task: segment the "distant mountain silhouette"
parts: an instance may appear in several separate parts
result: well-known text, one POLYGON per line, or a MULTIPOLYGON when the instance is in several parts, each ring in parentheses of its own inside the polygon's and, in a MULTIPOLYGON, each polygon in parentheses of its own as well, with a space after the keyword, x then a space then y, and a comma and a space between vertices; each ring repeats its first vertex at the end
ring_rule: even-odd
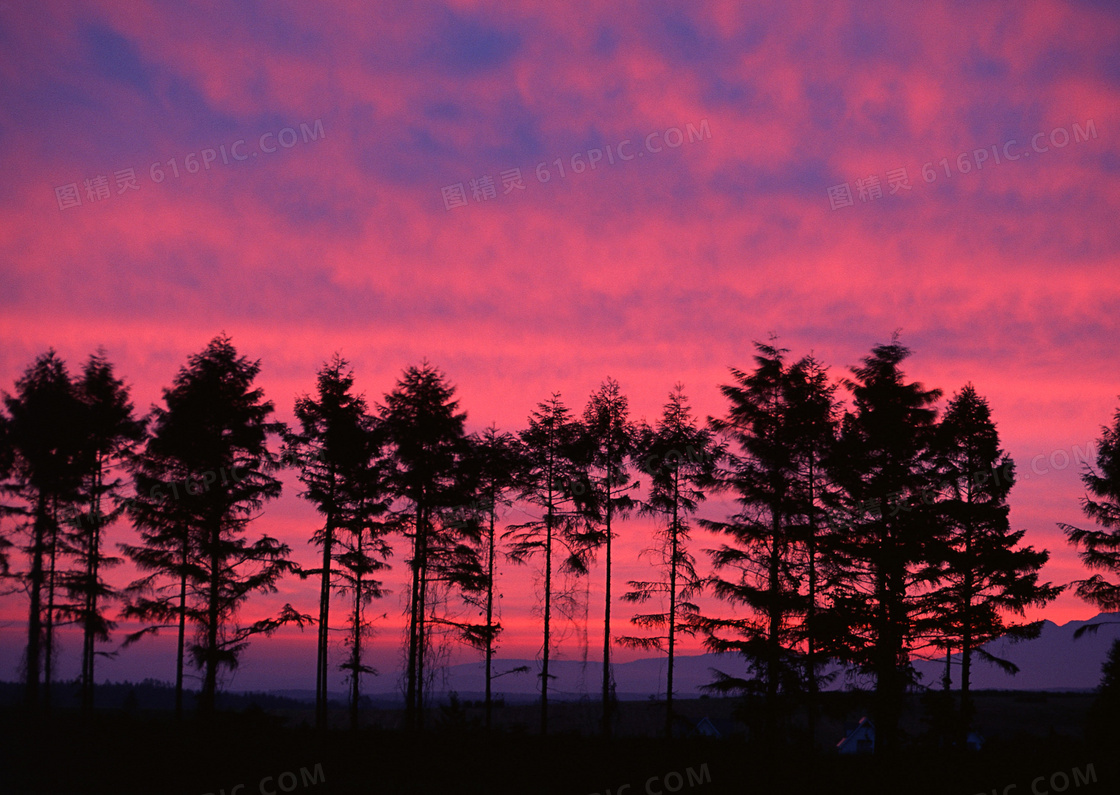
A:
MULTIPOLYGON (((1053 690, 1084 690, 1097 688, 1101 677, 1101 667, 1114 640, 1120 637, 1120 612, 1059 625, 1046 620, 1038 639, 1013 644, 1001 639, 986 645, 986 651, 1019 665, 1020 673, 1014 676, 974 657, 972 668, 972 689, 1053 690), (1096 635, 1086 634, 1076 641, 1073 633, 1084 625, 1104 621, 1117 622, 1103 625, 1096 635)), ((713 681, 712 668, 733 675, 747 677, 746 661, 734 654, 706 654, 678 657, 674 688, 681 697, 695 697, 702 694, 701 687, 713 681)), ((666 659, 659 657, 614 664, 618 697, 622 699, 646 698, 664 692, 666 659)), ((556 676, 550 689, 558 698, 573 699, 586 695, 596 699, 595 684, 602 668, 598 664, 559 659, 550 663, 550 672, 556 676)), ((450 666, 443 682, 437 681, 435 691, 457 691, 462 697, 471 697, 480 690, 482 662, 450 666)), ((538 691, 534 672, 498 678, 494 692, 513 696, 531 695, 538 691)), ((944 659, 915 662, 925 684, 939 686, 944 669, 944 659)), ((535 672, 538 664, 532 660, 499 660, 494 669, 499 672, 526 664, 535 672)), ((959 655, 953 655, 953 688, 960 686, 959 655)), ((846 681, 840 675, 829 689, 841 689, 846 681)))
MULTIPOLYGON (((999 667, 976 659, 972 660, 971 689, 1058 690, 1094 689, 1100 684, 1102 666, 1113 641, 1120 637, 1120 612, 1100 614, 1090 620, 1069 622, 1061 626, 1046 620, 1038 639, 1014 643, 1001 639, 985 645, 985 650, 997 657, 1008 660, 1020 667, 1018 675, 1005 674, 999 667), (1086 634, 1076 641, 1072 636, 1079 627, 1106 621, 1114 622, 1100 627, 1096 634, 1086 634)), ((923 674, 923 683, 938 684, 944 672, 944 658, 932 661, 917 663, 915 667, 923 674)), ((953 655, 952 685, 956 689, 960 684, 959 655, 953 655)))
MULTIPOLYGON (((992 665, 973 659, 972 689, 1039 690, 1090 690, 1099 686, 1101 667, 1114 640, 1120 637, 1120 612, 1059 625, 1046 620, 1038 639, 1014 644, 999 639, 984 647, 991 653, 1019 665, 1020 674, 1013 676, 992 665), (1113 621, 1101 627, 1097 634, 1086 634, 1074 641, 1073 633, 1085 624, 1113 621)), ((703 694, 701 687, 713 681, 712 668, 737 676, 748 676, 745 660, 734 654, 707 654, 678 657, 675 678, 677 695, 691 699, 703 694)), ((663 696, 667 668, 664 656, 614 664, 618 698, 627 701, 663 696)), ((555 677, 549 691, 559 700, 598 699, 601 664, 554 658, 549 669, 555 677)), ((98 705, 117 709, 125 703, 131 690, 139 697, 140 707, 170 709, 172 695, 170 686, 151 681, 100 685, 98 705)), ((532 673, 511 674, 495 680, 495 696, 514 704, 537 698, 536 660, 504 659, 495 661, 495 672, 501 673, 526 664, 532 673)), ((234 690, 221 696, 225 708, 243 708, 251 704, 267 708, 293 707, 300 702, 314 702, 314 689, 289 688, 247 693, 234 690)), ((436 681, 431 694, 437 698, 453 690, 463 699, 481 699, 483 676, 481 661, 450 666, 436 681)), ((915 662, 925 684, 939 688, 944 669, 944 659, 915 662)), ((368 693, 367 704, 388 708, 403 703, 400 691, 387 686, 368 693)), ((21 691, 16 683, 0 683, 0 703, 16 703, 21 691)), ((62 706, 69 707, 76 696, 66 687, 59 687, 62 706)), ((953 655, 953 688, 960 687, 959 655, 953 655)), ((336 707, 345 703, 346 693, 333 691, 330 696, 336 707)), ((846 680, 840 675, 829 689, 842 689, 846 680)), ((386 677, 386 685, 396 677, 386 677)))

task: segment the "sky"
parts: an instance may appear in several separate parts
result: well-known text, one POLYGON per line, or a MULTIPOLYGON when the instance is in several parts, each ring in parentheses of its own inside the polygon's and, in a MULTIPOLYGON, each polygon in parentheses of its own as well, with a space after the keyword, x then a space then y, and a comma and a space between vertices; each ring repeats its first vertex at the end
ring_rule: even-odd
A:
MULTIPOLYGON (((1120 401, 1119 313, 1120 7, 1108 2, 963 3, 511 2, 137 3, 0 3, 0 387, 7 391, 36 356, 53 346, 74 368, 102 345, 143 411, 156 402, 185 360, 221 332, 261 367, 259 383, 283 420, 336 350, 354 366, 358 389, 379 402, 407 366, 429 360, 454 382, 470 428, 521 429, 534 406, 556 391, 577 411, 607 375, 620 380, 635 416, 656 419, 674 383, 683 383, 698 417, 723 414, 728 367, 750 368, 754 342, 776 337, 794 358, 812 352, 838 379, 896 331, 913 352, 906 373, 949 396, 970 381, 990 402, 1004 447, 1019 465, 1011 517, 1030 543, 1053 552, 1043 577, 1060 584, 1086 576, 1056 523, 1081 521, 1079 469, 1120 401)), ((314 679, 314 633, 292 631, 256 643, 235 682, 256 687, 314 679)), ((310 566, 315 515, 290 477, 284 494, 256 523, 310 566)), ((505 656, 536 654, 531 575, 514 569, 505 575, 505 656)), ((374 647, 382 668, 397 665, 405 565, 397 554, 374 647)), ((104 675, 174 676, 165 640, 103 664, 104 675)), ((14 678, 25 603, 0 597, 0 678, 14 678)), ((645 576, 649 526, 637 523, 619 539, 619 580, 645 576)), ((265 612, 289 601, 311 613, 315 593, 295 580, 246 608, 265 612)), ((1065 623, 1097 612, 1069 592, 1035 616, 1065 623)), ((594 659, 601 585, 593 573, 588 627, 594 659)), ((571 632, 559 654, 579 658, 579 631, 571 632)), ((77 642, 69 642, 62 664, 76 666, 77 642)))

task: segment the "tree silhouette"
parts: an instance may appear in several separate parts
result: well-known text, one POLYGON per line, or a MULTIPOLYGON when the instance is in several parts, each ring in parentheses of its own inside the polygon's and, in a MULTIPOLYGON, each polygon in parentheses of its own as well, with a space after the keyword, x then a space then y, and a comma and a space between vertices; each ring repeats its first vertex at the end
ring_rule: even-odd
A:
POLYGON ((828 650, 835 647, 838 636, 827 596, 840 573, 836 552, 836 539, 826 515, 836 499, 832 476, 838 429, 838 407, 835 384, 831 383, 826 369, 811 356, 805 356, 790 367, 786 379, 786 420, 793 449, 795 504, 800 512, 791 519, 790 536, 802 549, 802 567, 805 577, 804 618, 801 624, 801 634, 804 645, 804 680, 807 685, 807 732, 810 748, 815 746, 820 684, 833 676, 822 672, 829 658, 828 650))
POLYGON ((26 550, 30 558, 30 570, 23 575, 29 597, 28 639, 25 662, 26 683, 25 698, 30 709, 35 710, 50 703, 55 609, 57 559, 60 549, 61 517, 74 502, 80 480, 81 435, 79 429, 81 403, 64 363, 52 349, 37 358, 16 383, 16 395, 4 394, 4 404, 8 414, 7 437, 12 457, 12 477, 7 489, 22 499, 30 516, 30 539, 26 550))
POLYGON ((844 656, 875 678, 876 752, 890 755, 897 747, 898 723, 906 687, 914 675, 909 659, 913 646, 916 621, 922 608, 921 596, 937 573, 927 565, 937 552, 938 525, 929 506, 920 499, 932 486, 931 452, 940 389, 927 390, 918 382, 907 382, 900 366, 910 352, 894 338, 890 344, 876 346, 860 367, 853 368, 854 379, 845 382, 852 393, 854 411, 846 414, 842 422, 839 465, 834 469, 852 520, 843 531, 841 542, 845 566, 845 581, 836 588, 836 602, 850 634, 844 656))
POLYGON ((636 430, 629 419, 628 399, 622 393, 617 381, 608 377, 590 397, 583 416, 587 450, 590 455, 590 492, 588 501, 596 521, 601 522, 601 533, 592 540, 604 549, 604 622, 601 729, 604 736, 611 736, 614 693, 611 660, 612 559, 612 543, 614 536, 614 519, 629 512, 636 504, 630 493, 639 485, 628 473, 626 462, 633 451, 636 430))
MULTIPOLYGON (((1086 567, 1095 573, 1088 578, 1073 583, 1079 597, 1106 612, 1120 611, 1120 582, 1109 580, 1101 571, 1120 576, 1120 408, 1115 412, 1112 427, 1102 427, 1102 434, 1099 440, 1095 466, 1086 465, 1082 478, 1088 493, 1082 500, 1082 512, 1101 529, 1084 529, 1068 524, 1059 524, 1071 544, 1079 549, 1079 556, 1086 567)), ((1095 632, 1100 623, 1082 628, 1079 632, 1087 631, 1095 632)))
POLYGON ((712 427, 733 439, 742 452, 730 456, 731 468, 720 484, 734 491, 741 510, 727 522, 704 522, 704 526, 728 536, 730 540, 711 552, 716 574, 710 578, 715 594, 732 605, 746 606, 749 615, 703 621, 709 648, 716 651, 737 651, 759 675, 751 682, 724 676, 714 685, 721 691, 757 692, 763 697, 764 735, 768 743, 778 738, 779 695, 801 693, 803 678, 816 684, 816 610, 819 597, 820 522, 823 461, 832 444, 834 401, 824 373, 809 359, 790 367, 783 358, 787 350, 756 342, 755 369, 749 374, 732 368, 736 383, 720 388, 732 405, 726 418, 711 420, 712 427), (809 659, 802 659, 799 647, 808 639, 809 659))
POLYGON ((115 624, 104 615, 103 604, 117 593, 104 578, 104 571, 119 564, 121 560, 105 552, 104 530, 125 512, 122 494, 124 482, 119 475, 133 449, 144 437, 145 423, 134 418, 128 388, 116 375, 104 352, 99 351, 90 357, 76 386, 83 410, 79 413, 82 450, 81 464, 82 476, 77 503, 81 508, 71 521, 74 529, 68 542, 68 551, 77 559, 78 569, 66 579, 66 588, 74 603, 65 612, 82 627, 83 644, 80 680, 82 709, 88 712, 93 708, 96 647, 98 642, 107 642, 115 624))
MULTIPOLYGON (((157 578, 168 576, 179 579, 180 595, 178 608, 161 599, 149 599, 130 606, 132 615, 164 621, 177 612, 180 623, 180 646, 177 677, 177 707, 181 711, 182 635, 187 619, 196 626, 195 638, 188 648, 193 663, 203 674, 198 707, 203 714, 212 713, 221 668, 236 669, 240 655, 254 634, 270 634, 283 623, 311 621, 286 605, 279 615, 244 626, 236 622, 237 611, 253 592, 276 592, 276 581, 296 567, 288 559, 288 546, 267 535, 250 542, 244 532, 265 502, 280 495, 281 484, 271 473, 280 467, 268 446, 269 437, 283 432, 283 425, 269 420, 273 407, 253 385, 260 364, 239 356, 228 338, 219 335, 202 352, 191 356, 164 394, 165 408, 154 408, 152 436, 138 462, 136 498, 131 509, 145 543, 127 549, 139 565, 157 578)), ((157 629, 159 625, 134 634, 133 638, 157 629)))
MULTIPOLYGON (((14 452, 12 448, 9 433, 9 421, 7 415, 0 408, 0 495, 8 490, 8 481, 11 476, 14 459, 14 452)), ((3 521, 5 517, 19 514, 19 508, 0 503, 0 581, 10 576, 10 562, 9 551, 14 544, 9 537, 11 529, 5 526, 3 521)))
POLYGON ((1028 606, 1043 606, 1058 596, 1062 588, 1039 582, 1039 573, 1050 553, 1021 545, 1026 530, 1010 531, 1008 497, 1014 482, 1014 464, 999 447, 999 437, 987 403, 969 383, 950 401, 936 433, 936 455, 939 498, 935 506, 940 523, 947 534, 934 566, 939 585, 929 596, 931 612, 926 623, 935 638, 934 645, 948 653, 958 648, 961 655, 961 700, 958 743, 966 738, 973 713, 970 691, 972 657, 977 656, 1014 674, 1018 668, 979 647, 1001 636, 1016 640, 1038 637, 1042 622, 1013 622, 1006 617, 1008 613, 1022 616, 1028 606))
POLYGON ((473 481, 477 484, 476 499, 463 520, 477 522, 482 528, 481 537, 484 548, 485 586, 480 605, 485 617, 481 639, 485 649, 485 725, 488 732, 492 727, 492 703, 493 659, 497 640, 502 628, 496 617, 495 591, 496 587, 497 522, 499 506, 510 504, 509 494, 516 486, 525 462, 520 442, 512 434, 499 432, 493 424, 472 440, 469 461, 473 481))
POLYGON ((432 641, 432 629, 444 621, 435 617, 434 610, 441 598, 440 585, 481 588, 481 568, 469 547, 461 542, 465 527, 451 517, 470 501, 471 485, 464 477, 468 449, 464 429, 466 414, 459 412, 454 388, 439 370, 425 362, 407 369, 393 391, 387 394, 379 415, 387 446, 386 485, 398 505, 388 516, 386 527, 402 534, 412 542, 406 674, 406 727, 422 729, 427 658, 432 641))
POLYGON ((354 378, 347 362, 337 354, 318 371, 316 397, 304 396, 296 400, 295 413, 301 430, 286 435, 286 452, 299 470, 299 477, 305 488, 301 495, 314 504, 324 520, 310 540, 322 548, 322 567, 302 570, 300 575, 320 577, 316 677, 316 726, 325 729, 327 722, 331 587, 353 593, 350 640, 351 656, 343 667, 351 673, 351 722, 356 722, 361 673, 373 671, 361 663, 362 607, 381 593, 380 583, 365 576, 385 567, 384 559, 390 552, 379 526, 373 523, 374 517, 386 510, 376 460, 380 453, 380 437, 363 396, 352 394, 354 378), (331 586, 337 575, 346 585, 331 586), (336 561, 343 569, 337 572, 333 568, 336 561))
POLYGON ((340 591, 351 594, 352 604, 349 641, 350 656, 340 667, 350 673, 350 727, 355 730, 358 725, 358 713, 361 696, 361 674, 377 675, 376 670, 364 664, 362 641, 368 627, 363 615, 364 607, 376 598, 380 598, 386 594, 382 581, 372 579, 372 575, 389 567, 385 560, 391 555, 391 548, 385 536, 387 532, 385 524, 375 519, 387 510, 388 505, 384 498, 380 471, 374 462, 380 447, 379 434, 375 431, 365 437, 367 454, 372 460, 353 485, 352 499, 353 509, 339 527, 344 531, 338 540, 339 550, 337 558, 342 585, 340 591))
POLYGON ((505 535, 512 540, 510 558, 520 564, 534 557, 541 557, 543 587, 541 612, 543 621, 540 730, 542 735, 548 734, 548 709, 549 665, 553 643, 552 628, 554 601, 558 607, 572 606, 573 598, 569 589, 555 587, 553 580, 553 558, 563 556, 557 569, 558 574, 586 575, 590 550, 584 528, 586 514, 580 497, 587 495, 586 489, 578 487, 586 481, 586 473, 580 465, 582 459, 583 430, 562 401, 557 392, 550 399, 539 404, 529 417, 529 427, 520 433, 527 466, 519 489, 521 498, 539 510, 540 517, 524 524, 511 526, 505 535))
POLYGON ((633 648, 663 650, 667 655, 665 735, 672 738, 675 648, 678 634, 695 635, 699 628, 699 610, 692 600, 701 592, 704 582, 695 570, 695 560, 688 547, 690 528, 688 518, 706 497, 706 489, 712 483, 715 464, 722 452, 708 429, 699 427, 693 417, 682 385, 678 383, 670 393, 661 418, 655 427, 642 425, 637 446, 640 457, 652 471, 650 488, 641 512, 657 518, 661 548, 649 551, 660 556, 664 581, 629 581, 630 590, 622 597, 628 602, 642 604, 658 594, 667 600, 665 612, 633 615, 631 622, 640 628, 656 631, 656 635, 619 637, 619 642, 633 648))
POLYGON ((1111 645, 1106 659, 1102 666, 1102 677, 1088 715, 1087 733, 1089 738, 1096 741, 1101 747, 1112 748, 1120 737, 1120 729, 1116 722, 1116 716, 1120 706, 1120 639, 1116 639, 1111 645))

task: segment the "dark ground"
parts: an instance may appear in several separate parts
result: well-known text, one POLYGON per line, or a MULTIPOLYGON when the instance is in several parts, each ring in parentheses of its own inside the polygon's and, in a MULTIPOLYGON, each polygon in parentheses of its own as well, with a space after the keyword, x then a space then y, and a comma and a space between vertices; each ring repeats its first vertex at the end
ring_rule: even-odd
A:
MULTIPOLYGON (((158 795, 247 795, 292 792, 309 795, 344 793, 499 793, 577 795, 656 795, 679 792, 699 795, 771 793, 937 795, 1036 795, 1064 792, 1092 795, 1120 795, 1120 757, 1114 740, 1106 745, 1085 742, 1082 731, 1092 694, 977 693, 978 723, 988 741, 980 752, 958 753, 922 743, 921 700, 913 698, 905 725, 915 740, 893 761, 793 749, 769 750, 744 739, 745 727, 734 722, 732 699, 699 699, 680 702, 680 712, 693 721, 705 716, 737 736, 720 739, 682 736, 670 742, 653 736, 621 736, 611 742, 573 731, 594 721, 595 704, 554 703, 554 734, 544 741, 533 733, 539 711, 530 705, 502 707, 494 712, 501 729, 490 738, 476 725, 476 708, 436 709, 429 718, 434 727, 421 736, 373 726, 352 733, 338 728, 321 735, 305 727, 309 711, 291 705, 226 713, 207 726, 192 719, 178 730, 164 711, 104 709, 87 723, 75 712, 59 709, 50 721, 31 723, 12 707, 0 708, 0 793, 102 793, 158 795)), ((846 725, 864 714, 864 696, 857 693, 828 693, 821 745, 832 746, 846 725)), ((647 702, 623 702, 619 734, 656 732, 662 725, 663 706, 647 702)), ((393 723, 396 715, 378 710, 366 716, 372 725, 393 723)))

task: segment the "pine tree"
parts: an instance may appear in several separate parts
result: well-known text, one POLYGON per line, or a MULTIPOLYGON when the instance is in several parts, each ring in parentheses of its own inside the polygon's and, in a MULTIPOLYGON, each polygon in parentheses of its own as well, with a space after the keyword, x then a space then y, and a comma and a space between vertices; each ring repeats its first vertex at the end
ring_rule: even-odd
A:
POLYGON ((966 738, 973 713, 970 691, 972 657, 977 656, 1014 673, 1019 669, 1011 663, 997 658, 981 648, 983 644, 1001 637, 1017 640, 1038 637, 1042 622, 1011 622, 1007 614, 1022 616, 1028 606, 1043 606, 1058 596, 1063 588, 1039 582, 1039 573, 1050 553, 1021 545, 1026 530, 1010 531, 1008 497, 1014 482, 1014 463, 1000 448, 998 434, 987 403, 969 383, 951 400, 937 429, 936 452, 938 485, 937 514, 946 534, 935 564, 938 587, 928 596, 932 611, 925 622, 935 639, 933 644, 948 654, 955 648, 961 654, 961 699, 958 743, 966 738))
MULTIPOLYGON (((340 667, 350 674, 350 729, 357 729, 361 692, 361 678, 363 674, 377 675, 377 671, 364 663, 362 640, 368 631, 368 623, 364 617, 364 607, 387 593, 380 580, 373 579, 372 575, 388 568, 386 560, 392 551, 387 539, 385 524, 375 518, 387 510, 379 471, 376 466, 370 466, 355 486, 353 493, 354 508, 339 527, 343 532, 337 541, 339 549, 337 556, 342 593, 350 596, 352 605, 349 620, 349 657, 340 667)), ((371 452, 378 447, 375 434, 371 446, 371 452)))
MULTIPOLYGON (((274 407, 253 384, 260 364, 239 356, 228 338, 219 335, 199 354, 193 355, 164 394, 166 409, 155 409, 152 436, 139 460, 138 493, 131 509, 139 527, 146 531, 143 547, 129 550, 141 567, 181 580, 180 627, 188 620, 195 624, 196 637, 189 647, 190 657, 203 676, 198 708, 205 715, 213 711, 221 668, 233 669, 253 634, 269 634, 284 623, 310 621, 286 604, 279 615, 241 626, 236 620, 238 610, 253 592, 275 592, 278 579, 294 570, 287 546, 266 534, 251 542, 244 533, 264 503, 280 495, 281 484, 272 474, 280 465, 268 446, 269 438, 284 431, 282 424, 269 420, 274 407), (176 560, 175 541, 180 544, 176 560)), ((177 610, 163 603, 134 605, 134 612, 164 620, 177 610)))
POLYGON ((716 575, 710 579, 716 595, 733 605, 746 606, 748 615, 705 620, 709 648, 716 651, 738 651, 759 675, 751 682, 724 677, 717 684, 717 690, 759 691, 764 700, 765 738, 778 739, 779 696, 800 693, 804 684, 817 683, 816 612, 819 596, 823 463, 832 442, 834 403, 825 373, 809 359, 788 366, 783 355, 788 351, 757 342, 756 367, 750 374, 732 369, 736 383, 721 388, 732 405, 727 418, 712 421, 712 426, 738 443, 741 453, 730 456, 732 468, 720 485, 735 492, 741 511, 726 522, 704 522, 705 526, 728 536, 730 540, 711 552, 716 572, 731 572, 731 577, 716 575), (803 659, 800 646, 807 641, 809 654, 803 659))
POLYGON ((804 582, 804 614, 800 630, 804 653, 804 681, 807 685, 807 734, 810 747, 815 747, 820 685, 833 677, 822 670, 829 660, 828 649, 834 646, 836 641, 828 595, 840 571, 836 554, 836 540, 829 526, 827 514, 836 497, 832 475, 837 438, 839 409, 836 397, 837 386, 831 383, 826 369, 811 356, 805 356, 790 367, 786 381, 787 422, 794 451, 796 505, 798 510, 790 527, 791 538, 801 547, 804 582))
MULTIPOLYGON (((1079 556, 1086 567, 1095 572, 1091 577, 1073 583, 1079 597, 1107 613, 1120 610, 1120 581, 1110 580, 1102 571, 1120 577, 1120 408, 1115 412, 1112 427, 1102 427, 1102 434, 1099 440, 1095 467, 1087 465, 1081 477, 1088 493, 1082 500, 1082 512, 1100 528, 1084 529, 1068 524, 1059 525, 1066 534, 1070 544, 1079 548, 1079 556)), ((1099 623, 1082 628, 1093 633, 1099 627, 1099 623)))
POLYGON ((581 498, 588 492, 578 487, 586 482, 586 473, 579 463, 584 459, 582 427, 562 401, 559 394, 555 393, 550 399, 539 404, 529 418, 529 427, 520 433, 527 465, 520 488, 521 499, 538 509, 539 517, 527 523, 511 526, 505 535, 512 540, 510 558, 520 564, 536 557, 541 558, 543 639, 542 646, 540 731, 542 735, 548 734, 548 692, 550 681, 549 665, 552 653, 554 609, 570 610, 575 601, 571 589, 554 584, 554 558, 561 558, 555 574, 581 576, 586 574, 590 550, 585 530, 586 515, 581 498))
POLYGON ((1103 748, 1114 748, 1116 743, 1120 738, 1120 729, 1117 725, 1116 716, 1120 708, 1120 638, 1113 641, 1105 661, 1102 666, 1102 677, 1088 715, 1087 736, 1095 741, 1103 748))
POLYGON ((647 472, 651 472, 651 484, 641 512, 657 518, 661 547, 651 552, 660 558, 659 565, 665 579, 656 581, 629 581, 630 590, 622 597, 626 602, 642 604, 658 595, 667 601, 665 612, 633 615, 630 622, 657 635, 619 637, 619 642, 632 648, 659 649, 667 654, 665 733, 667 738, 672 738, 675 654, 677 639, 680 634, 695 635, 700 626, 699 609, 692 600, 702 592, 703 579, 696 571, 694 557, 689 548, 691 526, 687 518, 696 511, 713 481, 715 465, 723 452, 708 429, 699 427, 693 417, 682 385, 678 383, 671 392, 661 418, 654 428, 644 424, 639 431, 638 450, 647 472))
POLYGON ((99 351, 90 357, 76 386, 82 406, 80 415, 82 481, 78 493, 79 510, 70 521, 75 529, 67 549, 76 559, 79 568, 66 580, 67 591, 74 602, 65 613, 82 627, 83 644, 80 680, 82 709, 89 712, 93 707, 97 642, 107 642, 115 623, 104 614, 104 603, 118 596, 103 575, 106 570, 122 562, 105 551, 104 531, 123 514, 125 508, 122 493, 123 481, 119 475, 133 449, 144 437, 144 423, 134 418, 128 388, 116 375, 104 352, 99 351))
POLYGON ((465 513, 464 522, 475 522, 480 526, 485 574, 485 586, 479 606, 485 616, 480 639, 485 651, 485 725, 488 732, 492 727, 492 699, 493 661, 497 640, 502 628, 497 616, 496 591, 496 565, 499 541, 497 531, 498 512, 501 506, 510 504, 509 494, 516 487, 524 462, 520 443, 512 434, 499 432, 493 424, 472 440, 469 462, 477 488, 475 501, 465 513))
POLYGON ((387 447, 386 485, 396 504, 385 523, 387 528, 403 534, 412 544, 406 672, 406 726, 410 729, 423 728, 426 680, 433 630, 442 622, 434 613, 444 597, 441 589, 465 584, 471 590, 481 585, 481 568, 468 547, 461 543, 465 527, 452 516, 470 501, 471 485, 465 477, 468 448, 464 428, 466 414, 459 411, 454 388, 443 373, 426 362, 407 369, 378 412, 387 447))
MULTIPOLYGON (((8 427, 8 419, 5 413, 0 408, 0 494, 5 493, 8 489, 14 461, 14 452, 11 446, 8 427)), ((6 517, 19 514, 19 508, 0 503, 0 581, 4 580, 10 576, 10 550, 14 545, 11 540, 12 528, 3 521, 6 517)))
POLYGON ((58 586, 58 558, 63 527, 60 518, 71 513, 80 483, 81 439, 79 427, 81 403, 64 363, 53 349, 37 358, 16 383, 16 395, 4 394, 4 404, 8 414, 7 439, 13 457, 8 490, 21 499, 26 507, 22 510, 29 518, 29 544, 25 549, 30 558, 30 570, 22 575, 29 597, 28 639, 25 662, 26 687, 25 696, 28 707, 34 711, 49 705, 52 676, 54 627, 58 586))
POLYGON ((345 590, 354 596, 350 620, 350 658, 343 666, 351 675, 351 716, 356 721, 361 673, 373 671, 361 663, 362 607, 381 593, 380 582, 365 577, 382 568, 390 550, 373 518, 385 510, 377 463, 380 438, 363 396, 352 394, 354 376, 346 361, 337 354, 318 371, 316 397, 304 396, 295 401, 295 414, 301 429, 286 436, 286 453, 296 466, 305 489, 301 496, 314 503, 324 522, 310 540, 322 548, 322 567, 302 570, 300 575, 320 577, 316 681, 316 726, 322 730, 327 724, 331 588, 336 577, 345 580, 345 590), (344 570, 334 571, 336 561, 344 570))
MULTIPOLYGON (((194 614, 191 601, 197 594, 196 582, 203 575, 196 563, 198 544, 194 527, 197 520, 192 502, 185 499, 188 483, 195 489, 188 463, 174 452, 178 444, 149 437, 144 447, 131 462, 135 493, 127 505, 127 512, 140 537, 140 544, 119 544, 121 551, 145 574, 130 584, 124 591, 127 603, 122 611, 122 617, 147 622, 148 626, 127 636, 121 647, 125 649, 145 637, 170 628, 176 631, 175 718, 182 721, 184 709, 184 687, 188 621, 194 614)), ((154 409, 149 421, 166 416, 166 410, 154 409)), ((235 474, 223 468, 215 475, 231 479, 235 474)))
POLYGON ((837 588, 834 602, 849 631, 843 656, 873 677, 877 753, 892 754, 897 745, 899 718, 907 685, 913 680, 913 668, 909 661, 915 642, 916 621, 922 610, 922 596, 931 586, 931 559, 937 559, 939 526, 930 507, 921 501, 933 484, 931 454, 940 389, 927 390, 918 382, 907 382, 900 366, 910 353, 896 338, 889 344, 876 346, 860 367, 853 368, 854 379, 845 382, 851 392, 855 410, 845 415, 841 429, 838 466, 833 468, 852 522, 842 530, 841 546, 846 580, 837 588))
POLYGON ((590 397, 584 412, 583 423, 587 439, 586 447, 590 455, 590 498, 588 502, 601 532, 593 541, 596 546, 604 550, 604 622, 601 729, 604 736, 611 736, 614 686, 611 658, 612 570, 612 542, 615 535, 614 525, 616 517, 623 517, 637 505, 629 493, 639 485, 628 473, 627 461, 634 449, 635 429, 629 418, 628 400, 622 393, 617 381, 608 377, 590 397))

